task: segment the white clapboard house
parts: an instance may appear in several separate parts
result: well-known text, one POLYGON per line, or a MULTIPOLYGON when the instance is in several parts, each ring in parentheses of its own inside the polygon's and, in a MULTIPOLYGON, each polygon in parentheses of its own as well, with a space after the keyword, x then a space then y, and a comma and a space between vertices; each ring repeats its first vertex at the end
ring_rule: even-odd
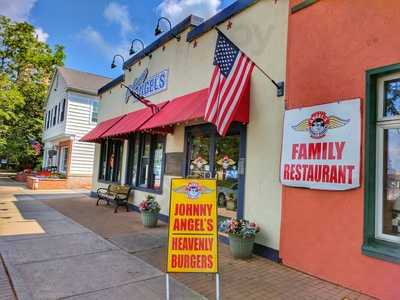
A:
POLYGON ((44 117, 43 140, 44 147, 43 156, 43 169, 57 171, 66 175, 68 179, 77 183, 82 186, 90 184, 93 169, 94 147, 94 143, 79 142, 80 138, 94 128, 97 124, 99 104, 98 89, 108 83, 111 79, 109 78, 63 67, 58 67, 55 72, 50 85, 44 109, 44 117))

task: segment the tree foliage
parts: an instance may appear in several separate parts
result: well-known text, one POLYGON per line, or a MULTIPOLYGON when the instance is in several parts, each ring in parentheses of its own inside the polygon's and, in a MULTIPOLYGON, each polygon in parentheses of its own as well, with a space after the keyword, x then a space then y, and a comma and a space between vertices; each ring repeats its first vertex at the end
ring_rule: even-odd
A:
POLYGON ((33 26, 25 22, 13 22, 4 16, 0 16, 0 158, 7 158, 9 162, 14 162, 19 168, 34 166, 38 159, 30 144, 29 139, 33 138, 40 142, 43 128, 43 109, 49 84, 56 66, 62 65, 65 58, 63 46, 57 45, 52 49, 45 43, 38 40, 33 26))

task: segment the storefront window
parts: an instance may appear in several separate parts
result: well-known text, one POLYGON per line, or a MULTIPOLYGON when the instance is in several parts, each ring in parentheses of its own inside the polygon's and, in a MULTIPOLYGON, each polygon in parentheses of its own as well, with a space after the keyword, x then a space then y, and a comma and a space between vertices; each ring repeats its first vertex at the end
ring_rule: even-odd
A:
POLYGON ((107 140, 102 143, 101 150, 99 169, 99 179, 107 181, 116 182, 120 181, 121 164, 122 160, 123 142, 120 140, 107 140))
POLYGON ((396 64, 368 70, 366 74, 366 87, 367 85, 365 120, 365 170, 364 237, 364 242, 362 248, 363 254, 380 259, 400 263, 400 64, 396 64))
POLYGON ((143 136, 142 150, 141 152, 140 159, 139 180, 138 185, 141 187, 148 187, 150 161, 151 147, 151 136, 152 135, 148 134, 143 136))
POLYGON ((240 135, 238 134, 234 134, 223 137, 217 137, 215 160, 215 177, 217 180, 217 187, 218 211, 220 216, 231 217, 236 217, 238 194, 238 170, 240 135))
POLYGON ((399 115, 400 107, 400 78, 388 80, 383 79, 379 81, 380 87, 379 86, 378 104, 381 109, 378 109, 377 126, 377 143, 378 147, 377 164, 377 188, 378 194, 376 206, 377 210, 376 219, 376 223, 377 229, 376 236, 382 239, 391 241, 400 242, 400 119, 399 115))
POLYGON ((160 189, 161 187, 161 181, 163 165, 164 144, 164 140, 158 139, 155 144, 154 151, 153 173, 152 178, 153 176, 153 188, 156 189, 160 189))
POLYGON ((165 137, 161 135, 141 134, 137 134, 129 140, 129 151, 127 175, 127 183, 138 188, 150 189, 158 191, 161 190, 162 180, 163 177, 165 137))

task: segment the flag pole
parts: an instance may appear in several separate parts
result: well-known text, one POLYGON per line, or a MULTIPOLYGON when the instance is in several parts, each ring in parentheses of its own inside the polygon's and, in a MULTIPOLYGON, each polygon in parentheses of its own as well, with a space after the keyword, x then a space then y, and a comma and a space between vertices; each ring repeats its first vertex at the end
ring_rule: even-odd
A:
MULTIPOLYGON (((270 77, 259 65, 255 63, 253 59, 250 58, 244 51, 240 50, 242 52, 248 57, 249 57, 251 61, 253 62, 255 67, 276 86, 277 90, 277 96, 279 97, 284 96, 284 83, 283 81, 277 82, 270 77)), ((214 27, 215 30, 220 34, 230 41, 233 45, 239 49, 240 49, 236 44, 221 31, 218 27, 214 27)))

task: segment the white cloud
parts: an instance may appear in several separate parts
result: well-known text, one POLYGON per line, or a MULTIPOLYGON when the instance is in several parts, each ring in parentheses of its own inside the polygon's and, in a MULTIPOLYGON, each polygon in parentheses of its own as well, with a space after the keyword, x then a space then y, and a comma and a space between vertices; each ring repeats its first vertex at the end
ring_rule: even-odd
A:
POLYGON ((44 31, 43 30, 41 27, 37 27, 36 26, 35 31, 37 38, 37 40, 41 42, 46 42, 49 36, 49 34, 44 31))
POLYGON ((105 57, 111 59, 113 55, 118 54, 116 53, 123 55, 124 57, 128 57, 128 43, 124 40, 119 44, 111 44, 105 40, 101 33, 96 30, 90 26, 88 26, 79 33, 78 37, 84 42, 89 45, 94 49, 99 52, 105 57))
POLYGON ((191 14, 197 15, 204 18, 208 18, 217 13, 221 5, 221 0, 163 0, 157 8, 161 15, 166 17, 175 25, 191 14))
POLYGON ((109 22, 117 24, 120 26, 120 31, 122 36, 125 37, 130 33, 134 31, 134 27, 131 23, 130 21, 130 17, 128 9, 128 7, 124 5, 122 5, 116 2, 110 2, 107 6, 104 11, 104 16, 109 22))
POLYGON ((126 58, 128 57, 128 53, 130 42, 130 34, 135 31, 135 26, 130 22, 131 18, 129 14, 128 7, 115 2, 110 2, 105 8, 103 12, 104 17, 108 22, 119 25, 121 40, 117 43, 111 43, 107 41, 101 33, 91 26, 88 26, 79 33, 78 36, 82 41, 88 45, 95 51, 97 51, 102 54, 105 58, 112 59, 113 55, 120 54, 126 58))
POLYGON ((31 11, 37 0, 0 0, 0 15, 3 15, 8 17, 14 21, 27 21, 28 18, 31 11))
MULTIPOLYGON (((0 14, 8 17, 12 20, 17 22, 28 21, 31 11, 35 4, 36 4, 37 0, 0 0, 0 14)), ((49 36, 49 34, 44 31, 41 27, 36 27, 35 32, 38 40, 42 42, 46 42, 49 36)))

